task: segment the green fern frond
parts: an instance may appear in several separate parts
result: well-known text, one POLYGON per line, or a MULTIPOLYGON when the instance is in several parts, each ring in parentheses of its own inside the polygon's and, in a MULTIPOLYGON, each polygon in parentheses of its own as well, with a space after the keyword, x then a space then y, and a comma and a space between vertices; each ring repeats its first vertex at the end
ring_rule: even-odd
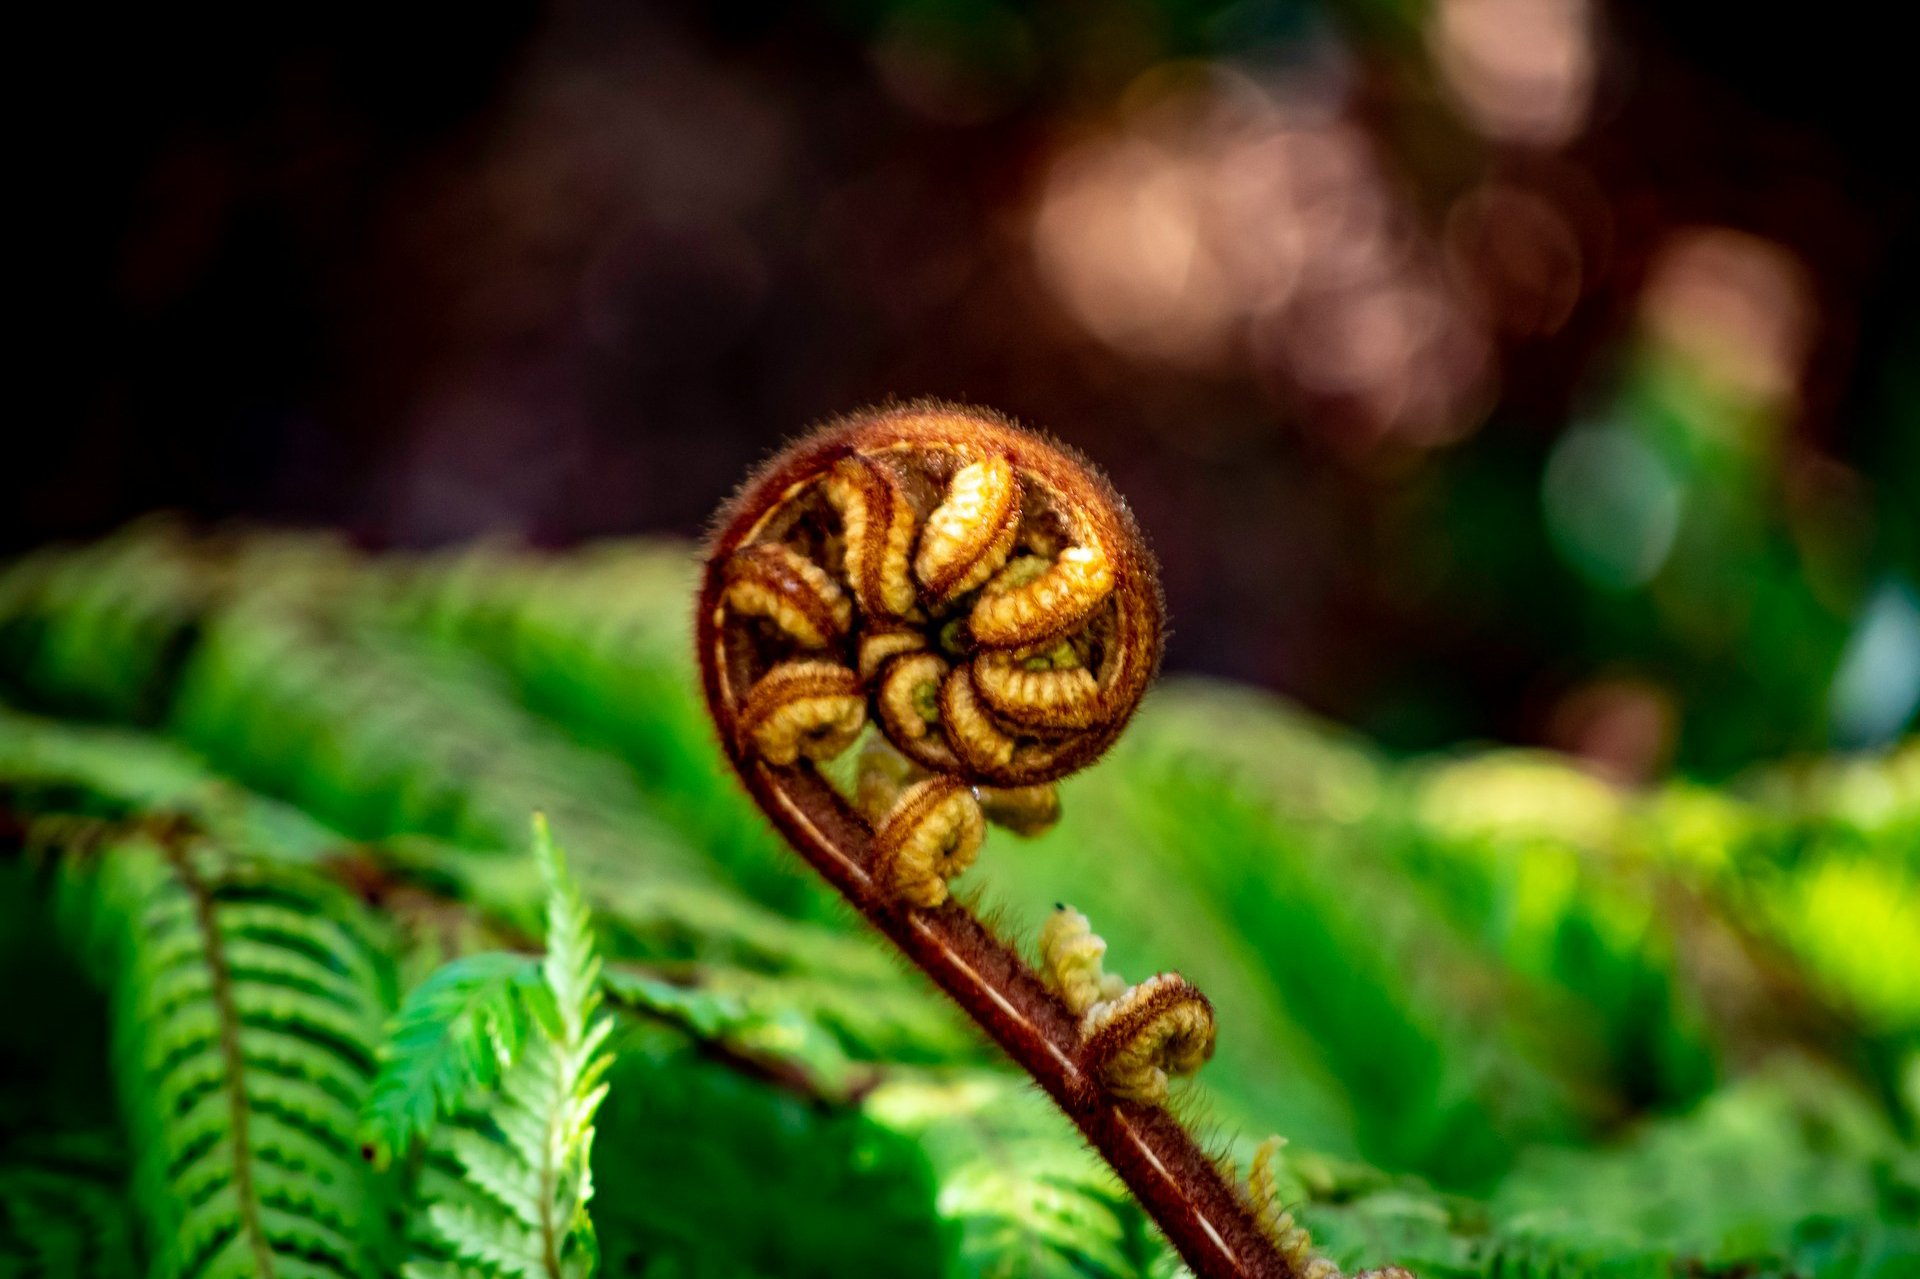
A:
MULTIPOLYGON (((535 817, 533 853, 548 886, 547 951, 538 968, 545 998, 527 1002, 536 1014, 518 1026, 519 1052, 507 1055, 495 1089, 474 1088, 466 1097, 467 1113, 440 1132, 435 1157, 450 1160, 463 1186, 442 1188, 426 1205, 428 1232, 407 1272, 416 1279, 445 1274, 585 1279, 597 1265, 597 1245, 586 1207, 593 1194, 590 1166, 594 1116, 609 1089, 604 1079, 614 1059, 605 1049, 614 1021, 601 1009, 600 960, 594 948, 588 910, 543 817, 535 817)), ((440 1068, 433 1086, 413 1089, 405 1109, 411 1124, 425 1107, 441 1108, 439 1086, 464 1069, 474 1085, 486 1082, 465 1066, 475 1051, 500 1051, 505 1041, 495 1032, 480 1033, 469 1026, 464 1034, 466 1053, 447 1067, 444 1039, 393 1040, 382 1079, 394 1081, 385 1098, 399 1097, 403 1081, 418 1081, 440 1068)), ((454 1016, 471 1018, 472 1001, 439 1000, 454 1016)), ((516 983, 525 980, 505 963, 494 963, 491 971, 516 983)))
POLYGON ((594 948, 590 913, 577 884, 568 873, 564 854, 553 841, 546 815, 537 813, 533 820, 535 857, 547 887, 547 952, 542 969, 559 1018, 560 1043, 578 1046, 587 1034, 588 1023, 601 1003, 600 978, 601 962, 594 948))
POLYGON ((36 1276, 42 1279, 132 1279, 138 1272, 133 1227, 127 1208, 119 1150, 108 1149, 108 1143, 75 1133, 27 1155, 17 1151, 0 1152, 0 1276, 36 1276))
POLYGON ((878 1124, 915 1140, 927 1153, 937 1184, 936 1209, 955 1232, 961 1274, 1024 1279, 1141 1279, 1165 1248, 1109 1169, 1092 1156, 1068 1125, 1021 1081, 998 1073, 978 1072, 946 1077, 899 1076, 873 1090, 862 1111, 878 1124))
POLYGON ((304 1279, 368 1274, 385 1245, 380 1193, 360 1153, 356 1119, 370 1079, 385 1003, 384 961, 345 895, 295 872, 235 858, 188 837, 160 844, 135 836, 97 857, 97 869, 68 871, 68 910, 90 918, 95 936, 109 941, 118 957, 113 1003, 115 1065, 135 1155, 135 1194, 158 1279, 207 1279, 243 1275, 304 1279))
POLYGON ((540 961, 533 957, 499 952, 482 952, 461 957, 438 969, 408 993, 393 1021, 366 1107, 366 1136, 383 1160, 408 1151, 416 1139, 426 1136, 474 1090, 497 1088, 502 1070, 520 1056, 530 1027, 529 993, 540 981, 540 961))
POLYGON ((627 770, 615 761, 585 749, 516 704, 498 676, 474 657, 351 619, 321 623, 272 600, 229 607, 207 621, 196 653, 183 672, 168 730, 248 785, 294 803, 358 839, 383 840, 402 835, 428 836, 470 848, 506 850, 521 846, 526 812, 551 812, 569 832, 588 882, 699 883, 712 879, 710 864, 652 812, 627 770))
POLYGON ((0 704, 0 803, 21 818, 88 817, 124 824, 145 814, 185 819, 221 848, 264 861, 311 866, 339 853, 349 841, 293 806, 243 789, 182 748, 145 732, 62 722, 20 713, 0 704))
POLYGON ((0 569, 0 687, 13 689, 23 704, 132 722, 152 722, 163 714, 178 661, 190 642, 192 627, 216 592, 204 554, 176 524, 149 519, 88 547, 48 547, 0 569))
MULTIPOLYGON (((0 569, 0 693, 20 704, 151 725, 185 742, 0 713, 0 840, 13 850, 13 940, 16 989, 53 941, 45 890, 56 886, 84 960, 50 1008, 93 976, 110 982, 128 1127, 100 1167, 17 1157, 16 1133, 0 1130, 0 1272, 100 1274, 251 1275, 265 1255, 275 1277, 395 1273, 393 1231, 410 1230, 414 1279, 579 1274, 602 1248, 607 1272, 794 1278, 852 1274, 1134 1279, 1177 1272, 1137 1211, 1038 1096, 992 1066, 976 1035, 831 910, 741 794, 714 745, 685 647, 688 548, 630 543, 551 557, 486 550, 424 560, 370 559, 301 539, 187 536, 152 524, 93 547, 45 552, 0 569), (583 893, 551 856, 517 852, 534 807, 567 831, 583 893), (375 1036, 398 967, 424 977, 401 1013, 384 1063, 375 1036), (368 1133, 396 1165, 376 1174, 359 1152, 368 1133), (545 934, 549 954, 491 954, 545 934)), ((1733 786, 1614 792, 1549 757, 1486 752, 1403 764, 1247 690, 1170 679, 1107 761, 1063 787, 1067 819, 1024 857, 996 842, 976 873, 1015 916, 1064 897, 1090 908, 1126 972, 1178 965, 1215 999, 1221 1052, 1186 1100, 1222 1129, 1293 1136, 1283 1201, 1344 1266, 1402 1261, 1426 1278, 1500 1275, 1905 1277, 1920 1249, 1911 1120, 1920 1113, 1920 1009, 1913 938, 1920 871, 1920 747, 1769 768, 1733 786), (1775 1072, 1801 1046, 1848 1068, 1785 1086, 1775 1072)), ((36 1083, 0 1106, 40 1136, 113 1124, 36 1083)), ((18 1014, 0 1052, 71 1080, 70 1057, 18 1014)))
POLYGON ((840 918, 830 896, 808 878, 789 874, 789 854, 739 789, 710 740, 711 731, 686 644, 697 559, 688 545, 661 539, 604 542, 565 557, 482 549, 426 559, 399 572, 395 616, 405 626, 483 656, 503 673, 528 706, 564 725, 573 736, 627 761, 653 809, 715 860, 750 896, 790 915, 834 922, 840 918))

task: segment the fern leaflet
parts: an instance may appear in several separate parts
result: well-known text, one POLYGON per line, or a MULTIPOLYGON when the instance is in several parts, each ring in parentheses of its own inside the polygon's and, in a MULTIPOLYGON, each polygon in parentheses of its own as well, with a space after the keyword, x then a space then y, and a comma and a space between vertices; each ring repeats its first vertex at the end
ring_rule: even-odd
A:
POLYGON ((597 1242, 585 1207, 593 1194, 589 1166, 595 1114, 608 1089, 603 1079, 613 1059, 604 1048, 614 1020, 601 1009, 600 962, 593 945, 587 908, 542 817, 535 817, 533 846, 546 883, 548 951, 538 963, 538 993, 529 991, 524 961, 514 956, 475 956, 451 964, 424 984, 400 1016, 376 1088, 372 1125, 391 1140, 410 1135, 447 1108, 447 1089, 464 1085, 468 1111, 438 1131, 421 1185, 428 1227, 406 1272, 413 1279, 539 1276, 543 1279, 586 1279, 598 1262, 597 1242), (435 1008, 450 1017, 437 1036, 428 1029, 435 1008), (494 1064, 500 1064, 496 1088, 488 1089, 494 1064))
POLYGON ((390 1027, 388 1044, 382 1049, 382 1068, 370 1093, 366 1111, 366 1136, 383 1161, 407 1151, 416 1139, 429 1135, 442 1118, 452 1115, 471 1091, 499 1087, 501 1072, 521 1055, 529 1030, 529 1000, 541 987, 541 961, 529 956, 484 951, 459 958, 441 967, 409 993, 390 1027))
POLYGON ((24 1157, 15 1150, 0 1150, 0 1277, 39 1276, 49 1279, 131 1279, 137 1272, 132 1225, 126 1206, 118 1150, 111 1139, 92 1134, 73 1134, 50 1142, 52 1148, 33 1152, 24 1157))
POLYGON ((116 1067, 135 1152, 135 1199, 154 1258, 155 1279, 322 1279, 371 1273, 382 1246, 377 1189, 358 1149, 355 1121, 370 1078, 384 1005, 384 962, 359 925, 351 900, 304 875, 235 858, 181 834, 156 841, 134 838, 102 858, 97 876, 71 875, 82 926, 115 941, 114 1024, 116 1067))

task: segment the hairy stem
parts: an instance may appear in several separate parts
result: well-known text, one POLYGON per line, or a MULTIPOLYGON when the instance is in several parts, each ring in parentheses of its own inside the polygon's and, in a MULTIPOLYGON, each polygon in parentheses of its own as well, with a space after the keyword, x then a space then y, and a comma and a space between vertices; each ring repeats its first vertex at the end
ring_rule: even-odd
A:
POLYGON ((751 793, 808 862, 942 989, 1047 1092, 1127 1185, 1196 1274, 1204 1279, 1300 1279, 1301 1272, 1267 1237, 1250 1208, 1190 1133, 1164 1108, 1116 1100, 1079 1065, 1077 1020, 1024 961, 957 900, 929 910, 896 907, 877 888, 871 873, 875 852, 871 831, 812 769, 779 769, 755 760, 736 760, 751 793))

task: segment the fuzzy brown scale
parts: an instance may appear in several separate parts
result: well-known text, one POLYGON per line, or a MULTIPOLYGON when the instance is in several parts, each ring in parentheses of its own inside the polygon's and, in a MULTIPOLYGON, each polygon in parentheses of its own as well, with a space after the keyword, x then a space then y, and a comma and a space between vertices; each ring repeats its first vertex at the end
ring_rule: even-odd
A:
POLYGON ((1211 1049, 1211 1011, 1192 987, 1142 983, 1140 1016, 1117 1004, 1098 1029, 948 891, 946 881, 973 861, 988 818, 1024 834, 1043 829, 1059 814, 1052 783, 1094 761, 1113 743, 1150 683, 1160 656, 1164 613, 1154 564, 1125 505, 1084 459, 985 410, 925 402, 857 414, 802 439, 771 460, 721 512, 697 609, 697 642, 705 692, 729 757, 755 800, 807 861, 963 1009, 1051 1096, 1135 1193, 1197 1276, 1302 1278, 1300 1267, 1274 1244, 1256 1209, 1169 1111, 1105 1063, 1149 1060, 1176 1073, 1205 1060, 1190 1032, 1201 1008, 1211 1049), (846 794, 817 769, 866 731, 853 790, 846 794), (836 627, 835 589, 853 604, 847 627, 836 627))

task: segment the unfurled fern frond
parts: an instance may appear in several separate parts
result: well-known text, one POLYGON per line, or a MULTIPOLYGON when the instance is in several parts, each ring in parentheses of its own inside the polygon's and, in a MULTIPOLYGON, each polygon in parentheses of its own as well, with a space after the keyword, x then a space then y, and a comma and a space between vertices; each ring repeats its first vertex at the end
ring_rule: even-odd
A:
POLYGON ((163 713, 177 662, 190 641, 191 629, 215 591, 205 560, 181 529, 167 522, 149 520, 91 546, 46 548, 0 569, 0 688, 12 688, 24 703, 57 710, 137 722, 157 719, 163 713))
POLYGON ((261 860, 310 866, 340 852, 347 844, 345 837, 287 804, 244 790, 183 749, 145 732, 61 722, 23 714, 0 705, 0 804, 22 819, 75 817, 123 822, 147 813, 182 818, 220 848, 261 860))
POLYGON ((127 1208, 120 1152, 109 1142, 73 1133, 58 1140, 51 1148, 28 1152, 0 1151, 0 1277, 35 1276, 45 1279, 132 1279, 137 1273, 132 1224, 127 1208))
POLYGON ((542 998, 527 1000, 528 975, 506 955, 443 977, 424 1001, 415 996, 388 1050, 370 1116, 389 1138, 417 1132, 424 1118, 446 1111, 446 1089, 466 1083, 466 1114, 441 1130, 427 1178, 426 1223, 407 1273, 413 1276, 540 1276, 544 1279, 585 1279, 597 1265, 597 1246, 586 1206, 593 1193, 589 1167, 595 1113, 607 1092, 604 1077, 613 1059, 604 1049, 614 1022, 601 1010, 600 963, 592 941, 588 911, 543 818, 535 818, 534 851, 548 887, 546 956, 537 965, 542 998), (426 1032, 427 1018, 436 1006, 453 1018, 439 1039, 426 1032), (496 1089, 488 1089, 487 1052, 501 1068, 496 1089), (503 1007, 519 1001, 532 1007, 533 1018, 503 1007))
POLYGON ((927 1154, 935 1178, 937 1211, 954 1231, 959 1271, 964 1275, 1016 1279, 1141 1279, 1169 1250, 1108 1168, 1089 1152, 1067 1124, 1033 1091, 1010 1075, 976 1072, 942 1077, 899 1076, 874 1091, 863 1104, 863 1112, 876 1123, 915 1140, 927 1154))
POLYGON ((529 706, 563 724, 573 735, 627 760, 653 807, 719 862, 752 896, 792 915, 831 916, 826 896, 789 871, 785 852, 737 787, 714 750, 687 644, 695 569, 693 549, 682 543, 661 540, 605 543, 566 557, 481 549, 427 560, 402 573, 397 614, 406 625, 484 656, 503 672, 529 706))
POLYGON ((363 840, 418 833, 477 848, 516 848, 526 813, 540 807, 578 831, 585 870, 617 866, 623 875, 698 881, 699 856, 649 813, 623 768, 576 746, 513 703, 495 677, 473 658, 352 622, 322 625, 275 601, 226 609, 209 624, 182 678, 169 729, 216 764, 259 789, 296 803, 363 840))
POLYGON ((67 908, 118 959, 113 1001, 115 1064, 135 1157, 135 1196, 158 1279, 221 1279, 237 1275, 306 1279, 368 1274, 384 1249, 384 1213, 357 1140, 357 1118, 370 1078, 389 986, 384 962, 349 898, 296 872, 230 856, 187 834, 155 841, 136 836, 98 853, 94 871, 70 871, 67 908))
POLYGON ((368 1140, 384 1158, 407 1151, 415 1139, 428 1135, 442 1118, 452 1114, 473 1090, 499 1087, 501 1071, 521 1056, 531 1019, 528 995, 541 979, 540 963, 534 957, 497 952, 482 952, 461 957, 441 967, 409 992, 395 1017, 382 1056, 383 1067, 371 1091, 366 1108, 368 1140))

